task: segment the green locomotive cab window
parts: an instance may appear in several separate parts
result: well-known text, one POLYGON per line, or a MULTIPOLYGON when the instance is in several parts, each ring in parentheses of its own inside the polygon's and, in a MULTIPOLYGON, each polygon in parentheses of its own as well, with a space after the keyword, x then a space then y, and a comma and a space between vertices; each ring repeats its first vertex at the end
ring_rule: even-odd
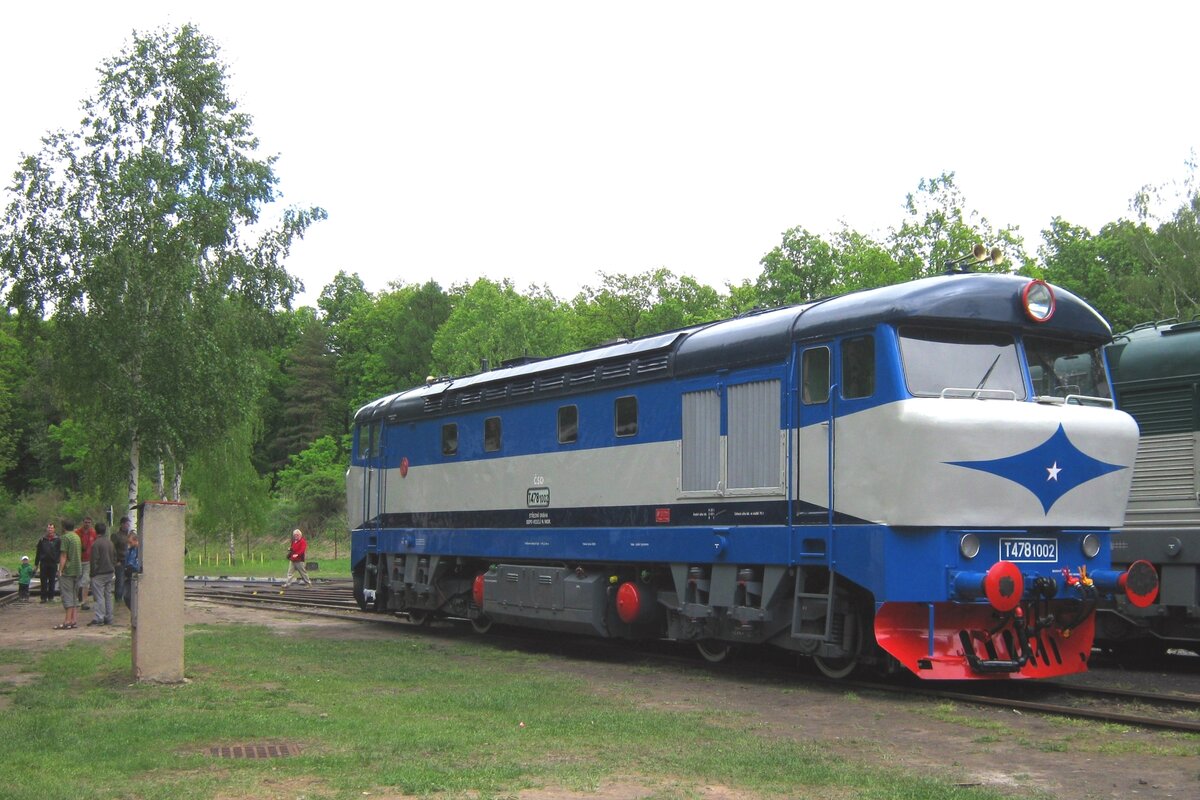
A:
POLYGON ((484 422, 484 448, 485 452, 495 452, 501 450, 501 422, 500 417, 487 417, 484 422))
POLYGON ((561 444, 573 443, 577 441, 578 435, 578 407, 574 405, 559 407, 557 416, 558 420, 558 442, 561 444))
POLYGON ((457 424, 453 423, 442 424, 441 434, 442 448, 442 455, 447 457, 452 456, 456 456, 458 452, 458 435, 457 424))
POLYGON ((615 428, 615 434, 619 437, 628 437, 635 436, 638 431, 638 413, 637 398, 633 396, 624 396, 616 399, 614 406, 615 428))

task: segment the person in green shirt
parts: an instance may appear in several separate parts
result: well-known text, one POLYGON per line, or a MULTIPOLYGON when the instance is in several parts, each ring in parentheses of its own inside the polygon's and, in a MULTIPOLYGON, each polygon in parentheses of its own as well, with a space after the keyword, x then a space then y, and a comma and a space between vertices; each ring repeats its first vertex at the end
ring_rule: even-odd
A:
POLYGON ((20 565, 18 569, 19 601, 25 603, 29 602, 29 589, 34 570, 31 564, 28 556, 22 556, 20 565))
POLYGON ((80 538, 69 526, 65 526, 66 533, 62 536, 62 549, 59 565, 59 581, 60 593, 65 611, 64 621, 61 625, 55 626, 56 630, 76 629, 79 601, 76 593, 82 572, 82 561, 81 557, 82 545, 80 538))

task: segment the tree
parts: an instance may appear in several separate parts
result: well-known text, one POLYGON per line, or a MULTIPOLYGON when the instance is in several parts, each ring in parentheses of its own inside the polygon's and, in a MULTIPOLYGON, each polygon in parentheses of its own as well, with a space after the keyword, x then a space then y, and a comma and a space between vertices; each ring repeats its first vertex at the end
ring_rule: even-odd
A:
POLYGON ((517 293, 509 281, 497 283, 483 278, 468 287, 458 287, 454 308, 435 335, 432 350, 434 371, 443 375, 475 374, 485 362, 491 367, 498 366, 507 360, 527 356, 540 357, 559 354, 568 350, 569 321, 563 307, 548 290, 533 288, 525 295, 517 293))
POLYGON ((345 473, 347 460, 346 449, 340 448, 333 437, 325 436, 315 441, 307 448, 291 457, 289 465, 279 472, 277 487, 280 493, 292 500, 296 505, 301 527, 310 531, 324 530, 330 521, 345 510, 345 473))
POLYGON ((243 421, 227 431, 224 436, 196 452, 191 460, 187 480, 189 494, 199 499, 188 508, 188 532, 198 534, 206 545, 210 539, 227 538, 230 559, 234 558, 236 537, 244 533, 247 555, 251 550, 251 534, 266 530, 270 497, 270 478, 259 476, 250 459, 251 451, 257 435, 251 422, 243 421))
POLYGON ((279 449, 288 454, 298 453, 323 436, 340 436, 345 433, 347 425, 346 403, 336 378, 336 361, 329 345, 329 332, 325 325, 311 313, 311 309, 303 308, 297 314, 300 321, 299 337, 290 352, 284 366, 286 398, 281 408, 282 420, 279 449))
POLYGON ((1008 226, 995 230, 987 218, 967 208, 965 198, 954 182, 954 172, 943 172, 938 177, 920 180, 917 191, 908 195, 904 207, 909 218, 891 231, 889 238, 889 249, 899 268, 897 277, 906 280, 940 274, 949 262, 971 253, 974 246, 981 243, 988 247, 999 246, 1007 260, 999 266, 981 265, 972 268, 979 271, 1018 271, 1027 269, 1033 264, 1024 250, 1023 239, 1014 227, 1008 226))
POLYGON ((839 282, 832 245, 800 226, 784 232, 781 244, 767 253, 760 262, 763 268, 755 285, 761 306, 772 307, 799 303, 838 293, 839 282))
POLYGON ((572 344, 575 348, 590 347, 617 339, 631 339, 721 318, 728 315, 728 305, 718 292, 688 276, 677 276, 665 267, 632 275, 601 273, 601 285, 597 287, 585 286, 572 303, 575 331, 572 344))
POLYGON ((1133 222, 1122 220, 1105 225, 1097 235, 1056 216, 1043 234, 1043 244, 1038 250, 1042 277, 1080 296, 1099 310, 1117 330, 1125 329, 1155 316, 1153 310, 1131 295, 1130 286, 1141 281, 1146 271, 1137 243, 1153 232, 1133 222))
MULTIPOLYGON (((800 227, 793 228, 785 232, 781 244, 766 254, 761 261, 763 269, 754 285, 759 305, 769 307, 800 303, 850 291, 896 283, 907 279, 905 272, 883 245, 868 236, 844 226, 829 241, 800 227)), ((738 305, 744 305, 745 301, 738 299, 738 305)))
POLYGON ((1157 318, 1189 319, 1200 312, 1200 190, 1197 186, 1195 154, 1188 162, 1188 174, 1181 186, 1144 188, 1133 201, 1133 208, 1141 225, 1135 245, 1146 267, 1130 281, 1129 290, 1134 299, 1152 308, 1157 318), (1156 210, 1164 206, 1173 210, 1165 217, 1156 210), (1149 231, 1150 225, 1154 226, 1152 236, 1149 231))
POLYGON ((432 352, 435 335, 451 314, 452 300, 436 282, 430 281, 422 285, 394 285, 367 303, 359 304, 344 322, 334 327, 334 339, 342 343, 339 353, 338 372, 347 390, 351 414, 366 403, 381 396, 420 384, 432 369, 432 352))
POLYGON ((248 354, 262 344, 263 316, 289 303, 298 286, 282 265, 292 245, 324 212, 318 208, 285 210, 279 223, 251 241, 248 232, 275 197, 274 157, 259 158, 250 118, 231 100, 217 44, 189 25, 147 35, 135 34, 128 48, 104 63, 96 95, 86 101, 80 130, 47 134, 40 152, 24 159, 15 175, 0 240, 0 273, 9 279, 8 303, 26 314, 53 316, 53 350, 72 415, 83 424, 105 430, 124 442, 129 461, 128 501, 134 505, 142 450, 181 462, 250 412, 262 383, 248 354))

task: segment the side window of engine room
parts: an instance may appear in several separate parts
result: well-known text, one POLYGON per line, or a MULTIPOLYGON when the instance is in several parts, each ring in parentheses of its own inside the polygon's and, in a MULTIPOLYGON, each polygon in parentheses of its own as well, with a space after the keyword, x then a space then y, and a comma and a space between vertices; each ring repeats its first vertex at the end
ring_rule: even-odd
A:
POLYGON ((635 436, 638 431, 638 410, 637 399, 634 395, 616 398, 614 405, 614 415, 615 435, 621 438, 635 436))
POLYGON ((484 425, 484 448, 485 452, 498 452, 501 448, 501 418, 497 416, 485 418, 484 425))
POLYGON ((682 415, 680 488, 682 492, 717 494, 732 493, 753 494, 776 493, 782 490, 781 383, 778 379, 730 385, 723 390, 709 389, 682 394, 682 415), (726 420, 726 434, 723 440, 721 433, 722 413, 726 420))
POLYGON ((441 430, 441 451, 444 458, 458 455, 458 427, 456 423, 447 423, 442 425, 441 430))
POLYGON ((557 439, 560 444, 566 444, 575 443, 578 438, 578 405, 568 405, 557 408, 557 439))

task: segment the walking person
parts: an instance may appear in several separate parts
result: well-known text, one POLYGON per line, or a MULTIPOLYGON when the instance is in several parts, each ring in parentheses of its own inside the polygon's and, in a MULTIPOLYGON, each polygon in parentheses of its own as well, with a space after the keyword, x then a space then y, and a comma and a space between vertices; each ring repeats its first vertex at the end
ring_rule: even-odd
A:
POLYGON ((313 585, 307 573, 306 560, 307 543, 300 529, 295 529, 292 534, 292 540, 288 555, 289 565, 284 586, 285 590, 299 574, 299 580, 303 580, 307 588, 313 585))
POLYGON ((40 599, 42 603, 52 602, 56 591, 57 577, 61 552, 61 540, 57 537, 54 523, 49 523, 46 527, 46 534, 38 541, 35 557, 40 576, 40 599))
POLYGON ((65 532, 61 540, 61 551, 58 572, 60 594, 64 608, 64 620, 62 624, 55 626, 56 630, 76 629, 79 602, 77 594, 82 565, 81 558, 81 544, 78 534, 72 531, 69 525, 64 525, 65 532))
POLYGON ((127 584, 124 567, 131 530, 131 522, 128 516, 121 518, 118 529, 110 536, 114 550, 114 562, 116 569, 114 587, 114 602, 120 603, 124 598, 127 584))
POLYGON ((18 568, 18 581, 19 593, 18 598, 19 602, 25 603, 29 603, 29 593, 30 585, 34 571, 28 556, 22 556, 20 564, 18 568))
POLYGON ((114 547, 111 540, 107 535, 107 526, 101 521, 95 527, 96 537, 93 543, 91 553, 91 574, 90 581, 94 608, 94 617, 88 626, 109 625, 113 620, 113 593, 115 572, 114 547))

